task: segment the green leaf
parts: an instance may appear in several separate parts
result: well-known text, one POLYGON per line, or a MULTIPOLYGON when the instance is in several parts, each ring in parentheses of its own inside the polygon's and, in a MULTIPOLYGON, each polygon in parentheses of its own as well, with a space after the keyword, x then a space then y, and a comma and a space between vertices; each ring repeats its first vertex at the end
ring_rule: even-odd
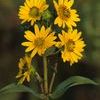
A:
POLYGON ((34 96, 40 99, 42 99, 44 97, 40 94, 35 92, 30 88, 23 85, 9 84, 11 85, 8 85, 4 87, 0 90, 0 95, 6 94, 9 93, 13 93, 26 92, 30 93, 34 96))
POLYGON ((55 90, 50 96, 52 99, 56 99, 60 97, 70 88, 77 85, 90 84, 97 85, 97 83, 87 78, 79 76, 73 76, 64 81, 59 85, 57 86, 55 90))

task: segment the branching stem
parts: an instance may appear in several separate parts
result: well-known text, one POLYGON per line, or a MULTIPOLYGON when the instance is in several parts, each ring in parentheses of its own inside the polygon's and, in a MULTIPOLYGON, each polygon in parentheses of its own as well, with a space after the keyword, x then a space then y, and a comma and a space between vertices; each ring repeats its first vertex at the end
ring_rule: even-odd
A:
POLYGON ((49 93, 53 92, 52 91, 53 86, 55 78, 57 71, 57 64, 56 62, 54 69, 53 75, 52 76, 50 85, 49 89, 49 93))

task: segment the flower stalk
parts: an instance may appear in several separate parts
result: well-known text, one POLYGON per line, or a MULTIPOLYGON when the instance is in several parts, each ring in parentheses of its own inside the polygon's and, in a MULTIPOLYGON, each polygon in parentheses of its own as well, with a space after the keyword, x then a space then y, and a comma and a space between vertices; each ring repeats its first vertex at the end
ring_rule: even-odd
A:
POLYGON ((49 93, 53 92, 52 91, 53 86, 55 79, 55 78, 57 71, 57 62, 55 65, 53 74, 51 80, 49 89, 49 93))
POLYGON ((36 77, 40 85, 41 91, 43 93, 44 93, 43 82, 43 80, 41 76, 36 72, 35 75, 36 73, 36 77))
POLYGON ((44 54, 43 58, 44 70, 44 92, 46 96, 46 99, 44 100, 48 100, 48 71, 47 62, 47 58, 44 54))

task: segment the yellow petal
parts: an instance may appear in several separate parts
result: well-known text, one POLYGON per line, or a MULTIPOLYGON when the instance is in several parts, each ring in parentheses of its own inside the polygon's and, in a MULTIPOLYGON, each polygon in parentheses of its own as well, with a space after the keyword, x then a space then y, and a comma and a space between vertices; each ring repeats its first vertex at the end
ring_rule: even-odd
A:
POLYGON ((32 8, 34 4, 34 2, 36 0, 30 0, 30 4, 32 8))
POLYGON ((28 52, 34 49, 34 46, 30 46, 24 51, 27 52, 28 52))
POLYGON ((33 45, 32 42, 24 42, 20 45, 27 46, 32 46, 33 45))
POLYGON ((42 53, 43 55, 44 53, 46 49, 46 48, 43 47, 38 50, 38 53, 41 57, 42 53))
POLYGON ((43 5, 45 6, 41 6, 40 11, 41 12, 42 12, 48 8, 50 6, 47 5, 43 5))
POLYGON ((74 37, 73 37, 75 41, 79 39, 80 38, 82 33, 81 32, 77 33, 78 32, 77 29, 73 31, 74 37))
POLYGON ((31 64, 31 59, 32 61, 31 57, 26 54, 25 57, 27 63, 30 64, 31 64))
POLYGON ((58 5, 55 0, 53 1, 56 11, 58 10, 58 5))
POLYGON ((26 0, 26 4, 31 8, 31 7, 32 3, 31 5, 29 0, 26 0))
POLYGON ((61 5, 65 4, 64 3, 64 0, 58 0, 58 4, 61 5))
POLYGON ((71 8, 74 2, 74 0, 65 1, 67 0, 65 0, 64 4, 68 7, 66 8, 71 8))
POLYGON ((56 42, 55 46, 59 48, 61 48, 63 46, 61 42, 56 42))
POLYGON ((33 58, 37 52, 37 48, 35 48, 32 52, 31 57, 33 58))
POLYGON ((36 32, 34 33, 38 35, 39 33, 39 29, 38 25, 35 24, 34 29, 35 31, 36 32))
POLYGON ((42 26, 40 31, 42 36, 44 36, 46 34, 45 29, 45 28, 46 27, 42 26))
POLYGON ((58 16, 55 20, 54 24, 58 24, 59 27, 63 26, 62 25, 62 21, 58 16))
POLYGON ((32 27, 33 25, 35 21, 36 20, 32 19, 31 24, 32 27))
POLYGON ((30 75, 27 75, 27 81, 30 82, 30 75))
POLYGON ((46 29, 46 34, 48 35, 51 31, 51 27, 50 27, 46 29))
POLYGON ((32 34, 32 32, 28 30, 29 31, 25 31, 25 35, 24 36, 27 40, 32 41, 34 41, 35 36, 33 32, 32 34))
POLYGON ((26 19, 22 21, 21 24, 25 23, 27 20, 26 19))

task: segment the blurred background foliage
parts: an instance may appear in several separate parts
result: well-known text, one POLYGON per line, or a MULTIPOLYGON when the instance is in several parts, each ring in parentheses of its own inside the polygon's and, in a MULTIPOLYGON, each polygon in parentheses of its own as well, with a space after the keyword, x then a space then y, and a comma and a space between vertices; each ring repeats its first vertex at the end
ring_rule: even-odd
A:
MULTIPOLYGON (((97 82, 100 82, 100 0, 75 0, 74 8, 77 8, 79 14, 82 22, 78 23, 78 29, 83 32, 84 39, 87 45, 85 49, 84 57, 83 60, 76 64, 71 67, 67 63, 63 64, 60 58, 59 61, 59 68, 57 68, 61 71, 57 73, 56 81, 55 86, 61 81, 62 81, 68 77, 74 75, 80 75, 88 77, 92 79, 97 80, 97 82)), ((17 63, 20 57, 22 57, 24 54, 24 48, 20 45, 23 40, 24 42, 24 36, 23 38, 24 30, 25 29, 27 29, 27 27, 20 25, 20 20, 19 20, 17 15, 18 13, 18 7, 25 1, 23 0, 0 0, 0 88, 8 84, 16 81, 15 77, 17 73, 18 69, 17 68, 17 63)), ((67 100, 65 99, 72 100, 100 100, 100 89, 97 87, 90 86, 84 85, 86 86, 80 86, 74 87, 71 89, 61 98, 58 100, 67 100)), ((20 93, 22 94, 9 94, 0 96, 0 100, 10 100, 36 100, 35 98, 28 94, 20 93)), ((52 59, 54 59, 54 57, 49 58, 52 59)), ((35 83, 34 82, 34 86, 31 87, 35 87, 35 83)))

